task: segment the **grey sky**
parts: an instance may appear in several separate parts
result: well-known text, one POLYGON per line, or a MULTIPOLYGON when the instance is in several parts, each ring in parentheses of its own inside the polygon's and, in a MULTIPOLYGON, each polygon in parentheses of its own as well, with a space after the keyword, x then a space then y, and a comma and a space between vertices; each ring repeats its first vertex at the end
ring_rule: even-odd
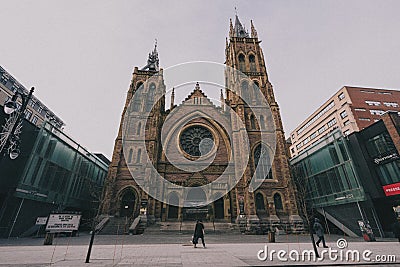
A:
POLYGON ((266 59, 268 72, 280 107, 286 135, 338 89, 344 85, 399 89, 400 85, 399 65, 400 61, 400 19, 399 15, 400 1, 316 1, 137 1, 2 1, 0 5, 1 39, 0 44, 0 64, 28 88, 32 86, 36 87, 35 95, 56 113, 67 125, 65 131, 89 150, 111 156, 121 114, 134 66, 143 67, 157 37, 161 68, 165 68, 179 63, 198 60, 224 62, 225 39, 229 30, 229 18, 234 18, 234 6, 237 6, 240 19, 249 29, 250 19, 254 20, 266 59))

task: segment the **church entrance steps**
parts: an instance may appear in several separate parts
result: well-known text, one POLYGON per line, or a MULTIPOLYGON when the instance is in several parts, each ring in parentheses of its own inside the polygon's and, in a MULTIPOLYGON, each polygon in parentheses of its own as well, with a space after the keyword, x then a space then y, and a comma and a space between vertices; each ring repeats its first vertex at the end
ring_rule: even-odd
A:
POLYGON ((102 229, 99 233, 99 234, 104 235, 117 235, 126 234, 129 232, 129 228, 131 224, 132 220, 130 218, 124 217, 110 217, 107 223, 102 229))

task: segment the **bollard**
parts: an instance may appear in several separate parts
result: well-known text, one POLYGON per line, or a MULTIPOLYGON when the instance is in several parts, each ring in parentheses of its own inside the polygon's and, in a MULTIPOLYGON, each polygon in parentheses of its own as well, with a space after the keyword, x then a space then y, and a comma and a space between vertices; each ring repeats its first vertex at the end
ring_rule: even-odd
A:
POLYGON ((51 233, 47 232, 45 236, 45 237, 43 245, 52 245, 52 244, 54 237, 54 233, 51 233))

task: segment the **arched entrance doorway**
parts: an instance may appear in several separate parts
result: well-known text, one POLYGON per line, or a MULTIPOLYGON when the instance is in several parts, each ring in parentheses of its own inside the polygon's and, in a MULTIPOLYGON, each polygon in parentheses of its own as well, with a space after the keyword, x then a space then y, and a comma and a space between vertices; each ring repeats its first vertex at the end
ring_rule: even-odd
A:
POLYGON ((126 189, 122 194, 121 200, 120 203, 120 216, 123 217, 130 217, 134 215, 136 198, 136 193, 131 189, 126 189))
POLYGON ((273 199, 274 197, 274 202, 275 210, 278 215, 283 213, 283 207, 282 198, 280 194, 279 193, 275 193, 273 199))
MULTIPOLYGON (((167 215, 168 219, 178 219, 178 217, 179 207, 177 206, 172 205, 168 205, 168 213, 167 215)), ((179 203, 179 198, 175 192, 172 192, 169 196, 169 203, 179 203)))
POLYGON ((255 199, 256 213, 259 217, 260 218, 267 216, 268 216, 267 209, 266 211, 265 201, 264 197, 262 193, 258 192, 257 194, 256 192, 255 199))
POLYGON ((193 187, 195 188, 190 189, 187 195, 185 202, 185 206, 189 206, 183 209, 183 218, 186 220, 195 220, 199 219, 204 220, 207 218, 208 211, 208 207, 209 206, 205 205, 207 198, 205 193, 202 188, 198 187, 193 187))
POLYGON ((214 204, 214 209, 215 219, 224 219, 224 199, 225 198, 221 197, 215 201, 214 204))

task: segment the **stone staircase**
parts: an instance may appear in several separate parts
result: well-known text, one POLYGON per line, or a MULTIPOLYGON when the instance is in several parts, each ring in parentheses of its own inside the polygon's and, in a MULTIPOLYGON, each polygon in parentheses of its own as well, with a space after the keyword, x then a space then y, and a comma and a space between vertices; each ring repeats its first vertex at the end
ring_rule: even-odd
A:
POLYGON ((101 235, 115 235, 128 234, 129 232, 129 228, 131 224, 131 220, 129 218, 123 217, 110 217, 108 222, 102 229, 99 233, 101 235))

